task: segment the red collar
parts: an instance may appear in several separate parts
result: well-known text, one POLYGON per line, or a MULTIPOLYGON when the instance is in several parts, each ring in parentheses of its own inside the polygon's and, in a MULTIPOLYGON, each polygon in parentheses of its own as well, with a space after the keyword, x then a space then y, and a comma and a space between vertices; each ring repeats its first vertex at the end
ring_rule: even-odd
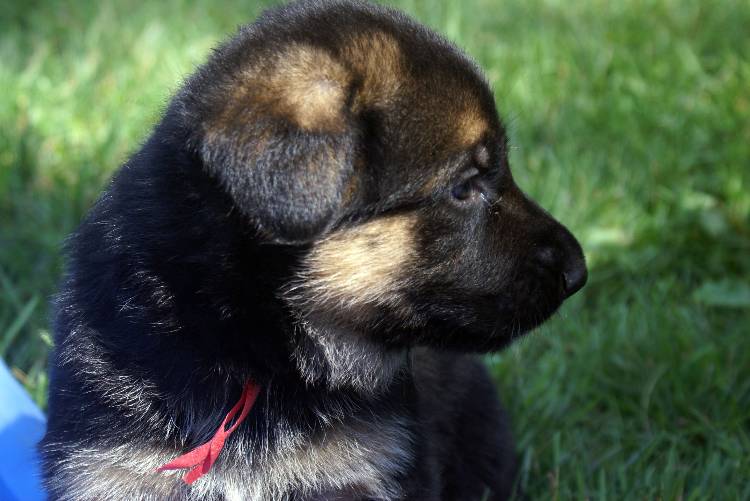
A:
POLYGON ((252 381, 248 381, 243 388, 240 399, 228 413, 212 438, 205 443, 161 466, 156 471, 161 472, 167 470, 190 469, 183 477, 184 482, 189 485, 208 472, 218 457, 228 437, 244 420, 253 406, 260 391, 260 386, 252 381), (229 429, 227 426, 239 411, 239 415, 229 429))

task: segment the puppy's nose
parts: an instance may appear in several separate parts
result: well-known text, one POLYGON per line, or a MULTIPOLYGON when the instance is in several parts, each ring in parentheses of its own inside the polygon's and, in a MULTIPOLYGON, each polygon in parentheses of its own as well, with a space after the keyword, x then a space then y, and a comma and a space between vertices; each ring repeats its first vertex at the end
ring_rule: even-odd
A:
POLYGON ((565 266, 563 273, 565 288, 565 298, 568 298, 580 290, 587 283, 587 268, 584 260, 582 254, 572 259, 568 259, 565 266))
POLYGON ((563 251, 562 272, 565 288, 564 293, 566 299, 580 290, 586 283, 588 274, 584 255, 581 247, 579 243, 575 238, 566 228, 562 227, 562 231, 559 235, 559 243, 563 251))
POLYGON ((555 229, 550 231, 547 235, 549 239, 547 244, 538 249, 536 256, 537 261, 540 265, 561 275, 563 286, 563 295, 565 300, 580 290, 586 283, 588 274, 584 256, 579 243, 569 231, 560 224, 555 229))

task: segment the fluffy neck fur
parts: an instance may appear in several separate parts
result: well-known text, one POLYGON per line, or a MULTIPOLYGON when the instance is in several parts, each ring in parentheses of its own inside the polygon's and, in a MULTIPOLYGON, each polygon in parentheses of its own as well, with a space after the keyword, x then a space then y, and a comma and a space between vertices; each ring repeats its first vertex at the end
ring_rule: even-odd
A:
MULTIPOLYGON (((376 401, 406 368, 406 350, 385 348, 357 333, 300 319, 276 293, 292 275, 300 256, 297 248, 263 245, 234 208, 228 196, 204 174, 197 159, 180 147, 173 150, 147 143, 119 172, 69 244, 71 275, 58 300, 57 331, 85 337, 103 361, 80 359, 79 364, 111 363, 110 369, 133 384, 132 393, 139 393, 186 415, 186 420, 196 423, 205 421, 194 414, 202 407, 206 407, 205 423, 212 423, 232 402, 247 377, 264 386, 274 384, 296 394, 310 393, 314 408, 322 399, 376 401), (117 360, 107 358, 112 351, 118 354, 117 360)), ((211 430, 196 424, 190 438, 199 439, 211 430)), ((77 358, 65 351, 65 340, 60 342, 62 357, 77 358)), ((298 399, 295 409, 306 400, 298 399)), ((122 388, 112 394, 129 391, 122 388)))

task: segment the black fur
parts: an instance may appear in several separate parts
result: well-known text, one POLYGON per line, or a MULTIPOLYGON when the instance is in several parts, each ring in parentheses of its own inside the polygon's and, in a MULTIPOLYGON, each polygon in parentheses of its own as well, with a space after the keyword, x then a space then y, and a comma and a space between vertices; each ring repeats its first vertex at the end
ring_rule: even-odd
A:
POLYGON ((47 434, 41 445, 47 489, 52 499, 232 499, 507 499, 513 490, 516 465, 508 426, 486 370, 467 352, 495 351, 539 324, 586 281, 582 249, 568 231, 523 195, 514 184, 507 163, 506 140, 491 93, 475 65, 449 43, 396 11, 356 2, 308 1, 272 10, 220 47, 174 98, 146 143, 121 169, 68 243, 68 269, 56 302, 47 434), (188 488, 173 474, 156 473, 153 468, 209 439, 250 377, 263 388, 258 401, 209 474, 188 488), (321 86, 311 93, 294 93, 297 78, 321 86), (375 59, 384 67, 373 73, 367 65, 375 59))

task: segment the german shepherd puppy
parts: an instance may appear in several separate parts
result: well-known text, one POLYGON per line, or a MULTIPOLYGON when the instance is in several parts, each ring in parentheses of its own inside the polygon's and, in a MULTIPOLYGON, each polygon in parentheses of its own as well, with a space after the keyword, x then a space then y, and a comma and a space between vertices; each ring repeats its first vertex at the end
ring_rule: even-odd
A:
POLYGON ((68 243, 68 269, 55 305, 48 430, 41 446, 46 487, 51 499, 330 500, 448 500, 505 499, 512 495, 516 464, 508 425, 487 372, 472 353, 495 351, 544 321, 587 280, 582 250, 570 232, 520 192, 509 171, 506 137, 492 93, 476 65, 454 45, 397 11, 356 1, 303 1, 270 10, 218 48, 175 95, 149 139, 122 167, 68 243), (200 477, 183 483, 182 472, 156 468, 210 440, 242 403, 245 412, 200 477))

